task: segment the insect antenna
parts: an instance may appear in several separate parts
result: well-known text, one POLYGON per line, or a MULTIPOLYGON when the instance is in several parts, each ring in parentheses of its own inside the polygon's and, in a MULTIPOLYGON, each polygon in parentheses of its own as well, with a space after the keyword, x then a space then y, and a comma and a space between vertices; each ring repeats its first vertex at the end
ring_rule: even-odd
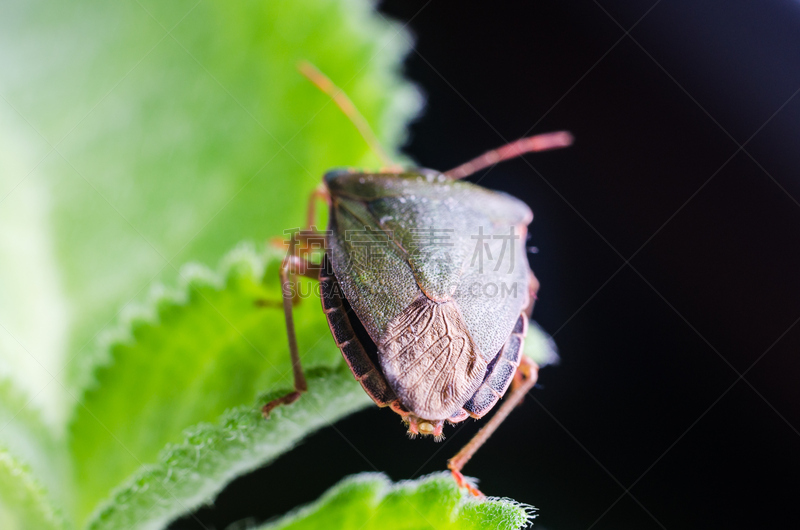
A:
POLYGON ((370 148, 387 167, 395 164, 382 146, 366 120, 343 90, 338 87, 323 73, 316 67, 308 61, 301 61, 297 67, 300 73, 312 82, 316 87, 329 96, 356 128, 370 148))
POLYGON ((480 156, 444 173, 448 177, 454 179, 461 179, 489 166, 517 157, 530 152, 535 152, 566 147, 572 144, 573 138, 569 132, 560 131, 522 138, 487 152, 480 156))

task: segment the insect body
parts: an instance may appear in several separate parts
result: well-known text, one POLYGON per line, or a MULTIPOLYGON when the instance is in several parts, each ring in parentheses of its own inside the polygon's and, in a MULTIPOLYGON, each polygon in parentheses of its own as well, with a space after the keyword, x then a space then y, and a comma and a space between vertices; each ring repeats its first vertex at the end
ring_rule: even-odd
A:
MULTIPOLYGON (((410 435, 431 435, 441 440, 444 424, 485 416, 512 385, 514 390, 494 417, 449 464, 459 484, 479 494, 459 473, 464 464, 536 382, 536 365, 522 355, 522 346, 538 284, 527 262, 525 246, 527 226, 533 218, 530 209, 516 198, 456 179, 488 165, 526 152, 565 146, 572 140, 566 132, 522 139, 446 173, 425 169, 406 170, 392 169, 372 173, 346 169, 327 172, 315 196, 328 201, 330 214, 324 261, 316 276, 321 281, 322 305, 334 338, 356 378, 379 406, 388 406, 402 417, 410 435)), ((302 236, 293 236, 289 252, 281 271, 287 327, 295 377, 295 391, 264 406, 265 416, 274 406, 294 402, 306 388, 294 334, 290 285, 293 267, 307 265, 296 250, 302 236)), ((319 85, 332 86, 318 71, 305 72, 319 85)))
MULTIPOLYGON (((506 391, 519 362, 520 338, 512 332, 516 326, 522 332, 528 319, 520 315, 529 306, 538 284, 529 269, 524 248, 526 226, 533 217, 527 206, 512 197, 451 179, 430 169, 410 172, 369 174, 340 171, 328 173, 324 178, 332 200, 328 244, 333 272, 328 282, 338 282, 352 310, 350 317, 358 319, 377 348, 377 364, 361 353, 343 351, 354 370, 370 361, 373 366, 364 385, 377 402, 390 405, 409 423, 409 432, 441 436, 443 421, 458 422, 470 416, 481 418, 506 391), (498 263, 485 264, 489 255, 498 263)), ((338 323, 328 319, 335 334, 338 323)))

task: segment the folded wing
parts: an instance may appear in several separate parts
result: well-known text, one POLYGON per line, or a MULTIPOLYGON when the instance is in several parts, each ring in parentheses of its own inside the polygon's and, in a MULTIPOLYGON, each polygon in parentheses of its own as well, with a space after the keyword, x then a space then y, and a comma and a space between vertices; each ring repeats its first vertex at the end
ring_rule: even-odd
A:
POLYGON ((455 302, 437 303, 421 295, 399 315, 390 322, 379 344, 381 367, 389 383, 406 407, 419 417, 430 420, 446 419, 453 415, 474 393, 485 377, 487 364, 467 329, 455 302))

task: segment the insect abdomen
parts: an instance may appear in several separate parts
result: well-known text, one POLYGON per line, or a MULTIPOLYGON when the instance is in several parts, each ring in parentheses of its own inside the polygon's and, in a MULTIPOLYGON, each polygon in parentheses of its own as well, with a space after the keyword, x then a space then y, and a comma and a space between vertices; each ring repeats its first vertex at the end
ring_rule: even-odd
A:
POLYGON ((396 400, 396 396, 387 383, 383 376, 370 358, 361 339, 357 335, 351 322, 352 310, 347 302, 335 277, 328 267, 323 266, 320 276, 321 298, 322 306, 335 341, 354 375, 371 398, 381 407, 386 406, 396 400))
POLYGON ((527 319, 523 312, 518 320, 511 335, 497 355, 494 361, 490 366, 488 373, 483 383, 463 407, 473 418, 481 418, 488 412, 505 393, 510 385, 519 364, 524 338, 527 331, 527 319))

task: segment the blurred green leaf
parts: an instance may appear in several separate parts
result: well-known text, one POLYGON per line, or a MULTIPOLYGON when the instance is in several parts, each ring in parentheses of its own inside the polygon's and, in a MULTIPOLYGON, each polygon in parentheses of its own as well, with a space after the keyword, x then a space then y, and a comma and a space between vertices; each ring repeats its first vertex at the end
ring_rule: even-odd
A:
MULTIPOLYGON (((15 397, 7 405, 16 407, 13 414, 26 409, 22 416, 33 416, 47 421, 54 436, 61 426, 56 418, 62 421, 68 408, 63 398, 65 389, 53 377, 61 373, 66 362, 66 345, 68 338, 68 315, 65 296, 60 281, 59 265, 56 259, 50 213, 50 192, 39 180, 28 180, 25 186, 15 186, 36 163, 33 147, 24 141, 25 121, 6 107, 0 98, 0 378, 16 386, 15 397)), ((11 433, 0 429, 0 443, 7 443, 11 433)), ((4 398, 0 408, 6 408, 4 398)))
MULTIPOLYGON (((10 381, 0 379, 0 436, 2 440, 0 448, 25 463, 25 467, 37 478, 37 482, 47 489, 51 503, 64 506, 70 502, 70 490, 63 487, 69 477, 69 457, 62 439, 56 438, 44 422, 36 410, 30 410, 28 397, 10 381)), ((4 501, 0 492, 0 505, 4 501)))
POLYGON ((112 497, 103 503, 87 525, 90 529, 146 528, 161 528, 180 515, 211 501, 227 482, 240 475, 276 458, 309 433, 372 403, 344 364, 337 369, 321 368, 307 371, 309 392, 292 405, 275 409, 268 421, 263 420, 258 405, 285 392, 275 392, 251 406, 239 407, 227 412, 214 424, 201 424, 186 431, 183 442, 168 446, 154 465, 143 466, 117 489, 112 497))
MULTIPOLYGON (((240 240, 261 241, 303 223, 306 198, 325 170, 338 165, 376 166, 378 162, 342 112, 295 70, 298 60, 312 60, 349 94, 390 150, 400 143, 406 122, 420 106, 416 92, 396 73, 409 41, 401 28, 377 15, 367 0, 250 0, 232 5, 218 0, 161 2, 146 0, 56 2, 52 0, 11 0, 0 5, 0 169, 0 373, 20 389, 8 401, 9 428, 0 433, 48 484, 60 484, 61 501, 80 520, 140 465, 155 462, 164 445, 181 441, 183 430, 200 422, 216 422, 226 408, 254 406, 257 392, 285 384, 287 362, 283 318, 275 309, 253 307, 253 298, 275 296, 274 290, 260 283, 265 263, 252 252, 218 277, 197 266, 179 273, 177 265, 190 261, 213 263, 240 240), (113 337, 120 315, 142 313, 132 306, 156 285, 177 283, 183 281, 183 291, 156 295, 147 315, 123 317, 128 337, 113 337), (36 416, 38 408, 46 426, 33 432, 13 415, 36 416), (75 411, 64 448, 65 428, 75 411), (63 478, 71 466, 74 480, 63 478), (73 461, 63 463, 68 449, 73 461)), ((317 307, 307 304, 297 312, 300 326, 319 333, 302 335, 310 366, 333 367, 342 361, 329 340, 312 348, 317 336, 328 333, 317 307)))
MULTIPOLYGON (((260 408, 269 398, 256 399, 265 388, 275 395, 283 395, 293 388, 278 272, 283 252, 275 250, 260 255, 247 245, 230 253, 218 274, 198 265, 183 268, 184 287, 174 293, 161 291, 151 302, 153 309, 131 317, 128 336, 121 336, 110 346, 114 363, 97 372, 98 385, 84 397, 69 434, 79 492, 76 520, 81 521, 118 483, 126 484, 96 522, 98 528, 132 528, 132 521, 167 520, 210 499, 232 478, 277 456, 309 432, 371 403, 348 369, 331 336, 317 295, 302 301, 294 309, 303 369, 317 374, 310 384, 310 392, 293 405, 276 410, 268 422, 261 417, 260 408), (160 454, 167 444, 179 444, 160 454)), ((319 285, 308 280, 304 293, 319 285)))
POLYGON ((524 354, 533 360, 540 368, 550 365, 558 364, 559 360, 558 349, 552 337, 543 330, 536 321, 530 320, 528 330, 523 346, 524 354))
POLYGON ((43 489, 33 477, 27 467, 21 463, 5 450, 0 447, 0 528, 7 530, 23 530, 27 529, 48 530, 53 530, 66 528, 64 522, 60 515, 54 511, 43 489))
POLYGON ((13 167, 0 176, 0 196, 4 227, 30 231, 30 238, 0 239, 0 254, 21 255, 25 260, 2 266, 9 283, 24 277, 47 280, 39 298, 30 299, 30 289, 4 290, 0 316, 8 317, 16 307, 30 309, 5 330, 0 356, 25 360, 14 375, 55 426, 62 426, 96 364, 107 360, 95 337, 115 324, 118 312, 157 282, 174 283, 180 264, 191 260, 211 264, 241 240, 260 241, 302 223, 306 199, 326 169, 341 165, 377 166, 378 162, 353 127, 330 100, 296 71, 298 59, 311 60, 347 91, 390 150, 399 144, 406 122, 419 106, 419 96, 396 72, 410 41, 401 28, 377 15, 367 0, 249 0, 233 3, 216 0, 142 0, 57 2, 53 0, 8 0, 0 8, 0 115, 0 139, 14 137, 14 142, 1 148, 14 159, 13 167), (65 384, 46 385, 52 375, 65 384))
POLYGON ((389 530, 422 529, 441 530, 452 529, 467 530, 472 529, 515 530, 528 525, 532 518, 532 508, 509 500, 496 498, 476 499, 464 490, 458 488, 449 473, 433 474, 416 480, 394 484, 383 474, 367 473, 346 478, 328 491, 318 500, 287 515, 275 522, 262 526, 257 530, 327 530, 333 528, 344 530, 389 530))

